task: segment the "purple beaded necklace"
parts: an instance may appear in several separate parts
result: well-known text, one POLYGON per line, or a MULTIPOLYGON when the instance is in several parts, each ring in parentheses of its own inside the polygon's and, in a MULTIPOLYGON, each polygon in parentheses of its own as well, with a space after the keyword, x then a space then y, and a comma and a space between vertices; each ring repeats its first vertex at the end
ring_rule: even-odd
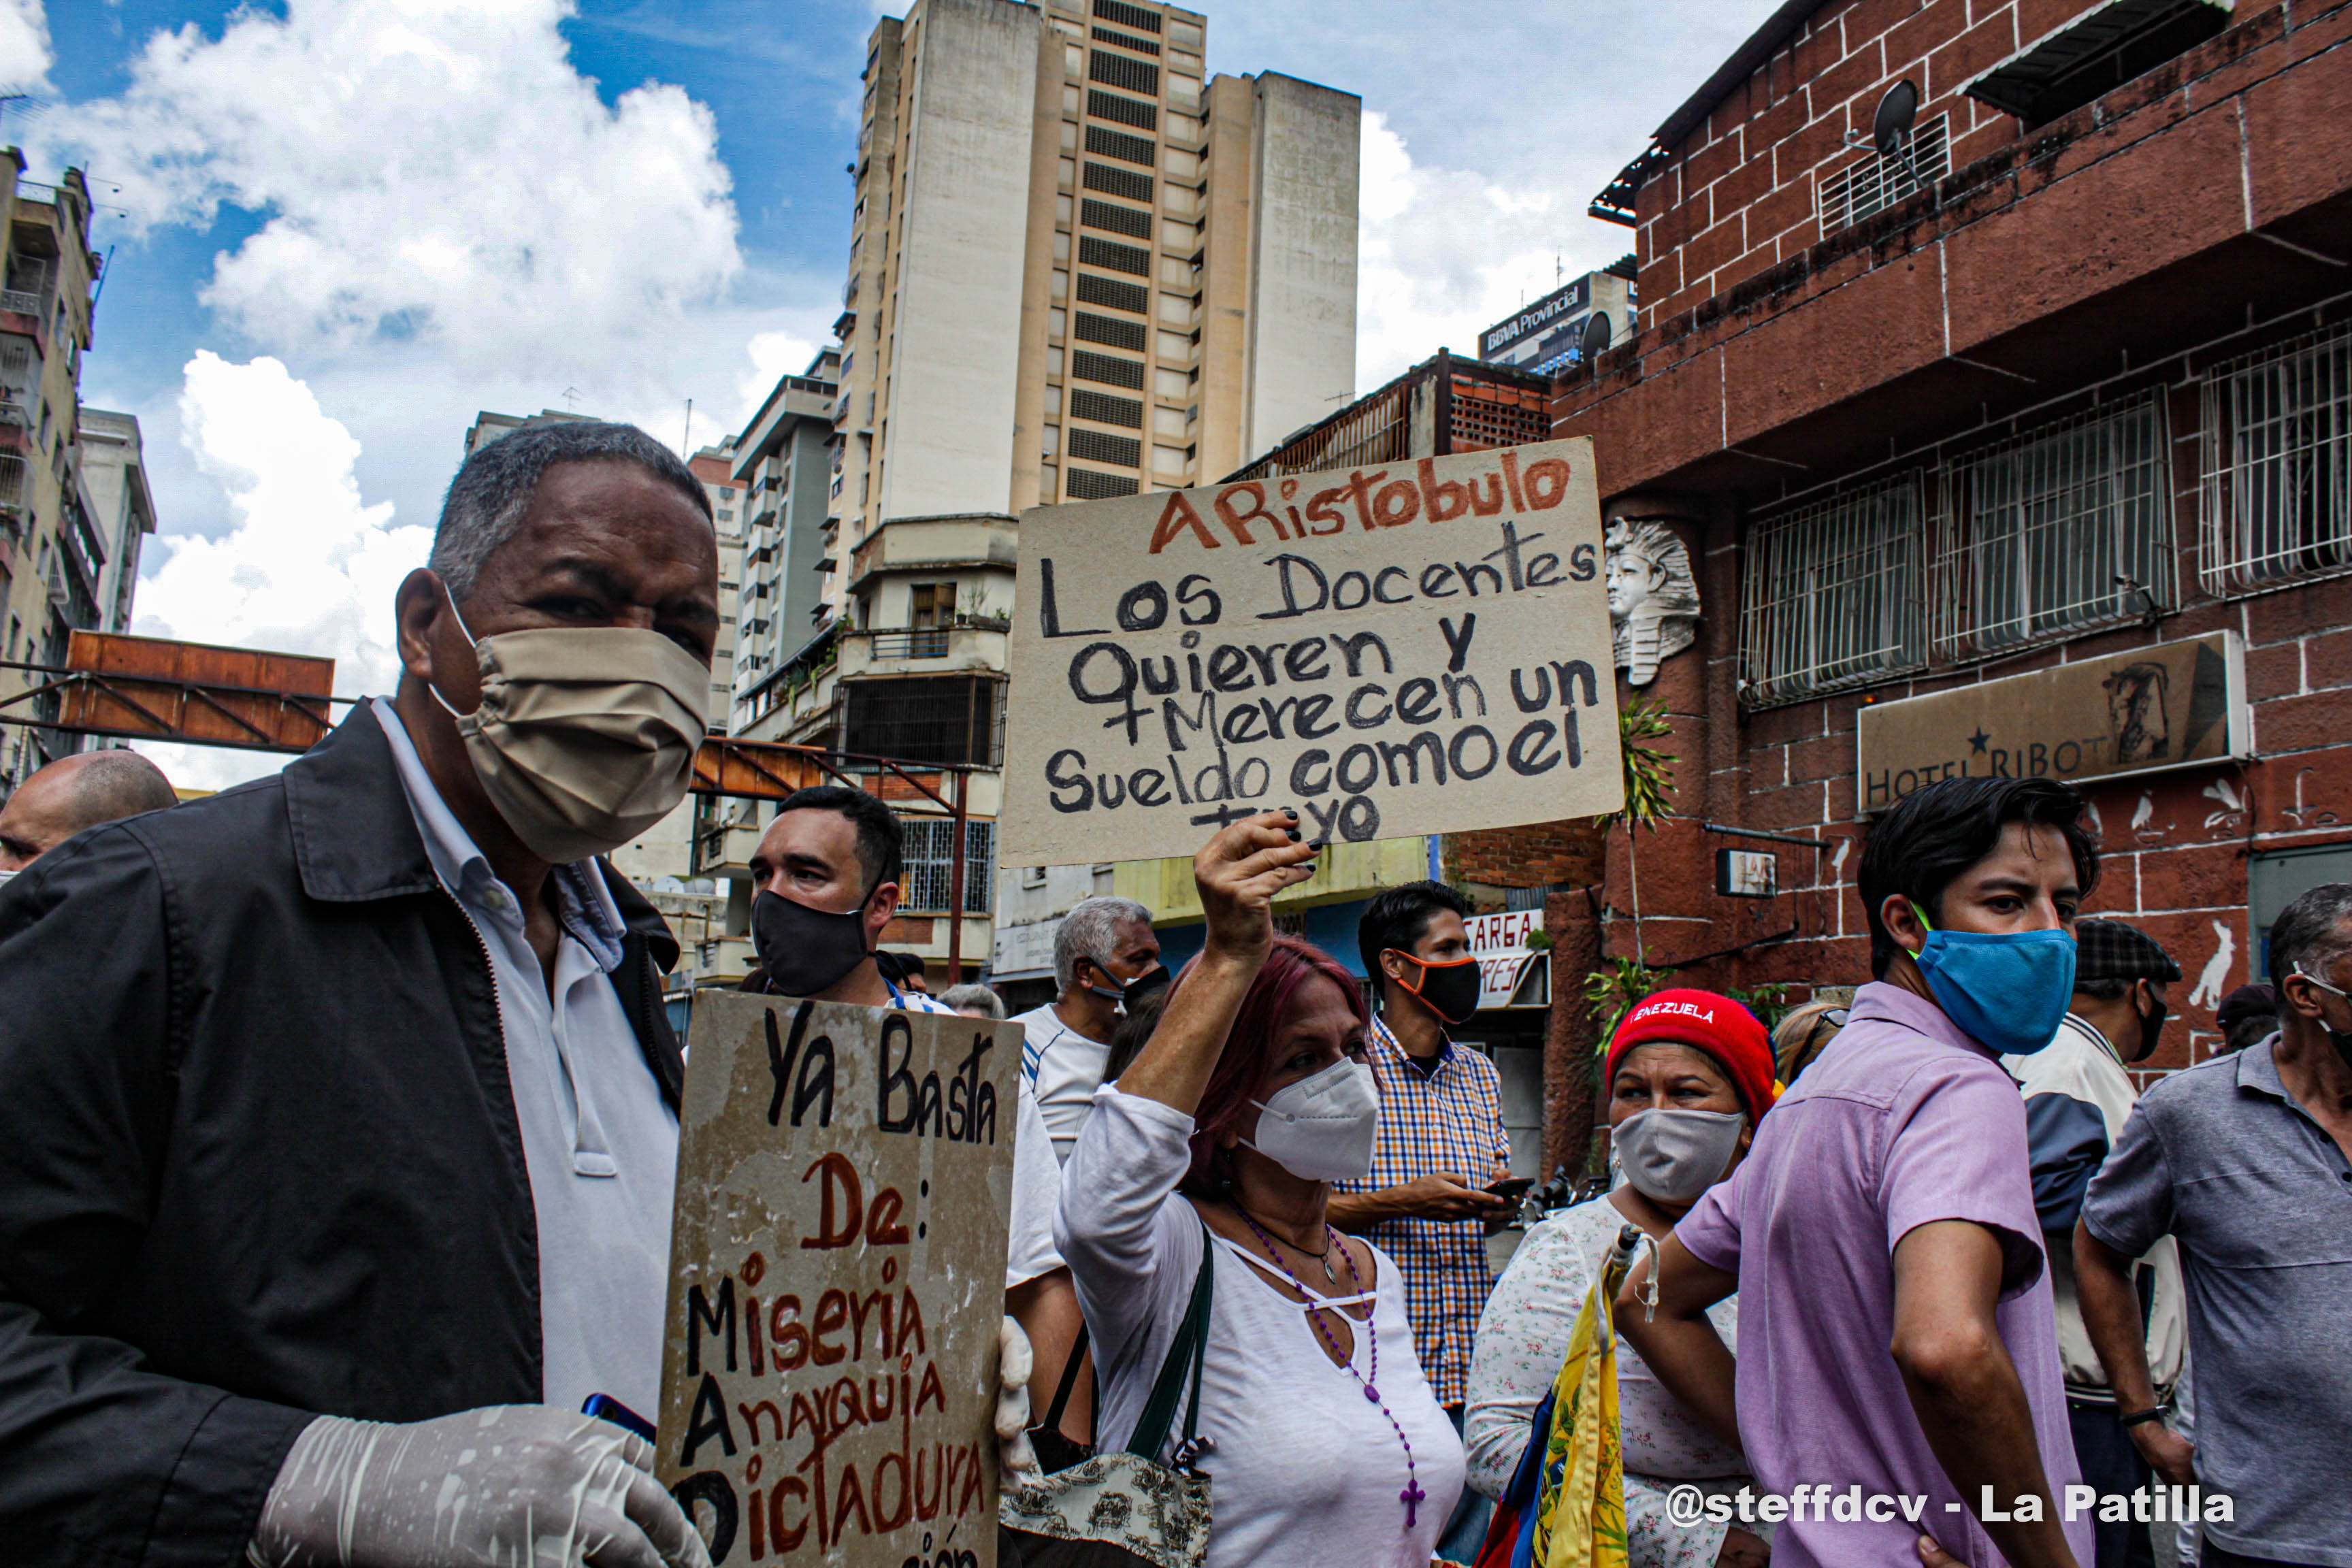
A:
MULTIPOLYGON (((1284 1260, 1275 1241, 1238 1202, 1228 1200, 1266 1249, 1276 1265, 1309 1304, 1305 1316, 1328 1345, 1339 1367, 1360 1384, 1368 1402, 1375 1404, 1391 1426, 1402 1445, 1408 1471, 1407 1486, 1398 1495, 1406 1510, 1405 1527, 1410 1530, 1416 1524, 1418 1505, 1428 1496, 1418 1485, 1412 1444, 1398 1421, 1377 1390, 1378 1365, 1377 1308, 1360 1323, 1367 1336, 1370 1375, 1358 1373, 1335 1335, 1318 1319, 1313 1302, 1321 1300, 1300 1281, 1284 1260)), ((1352 1258, 1338 1231, 1326 1223, 1329 1247, 1339 1249, 1359 1296, 1368 1295, 1352 1258)))

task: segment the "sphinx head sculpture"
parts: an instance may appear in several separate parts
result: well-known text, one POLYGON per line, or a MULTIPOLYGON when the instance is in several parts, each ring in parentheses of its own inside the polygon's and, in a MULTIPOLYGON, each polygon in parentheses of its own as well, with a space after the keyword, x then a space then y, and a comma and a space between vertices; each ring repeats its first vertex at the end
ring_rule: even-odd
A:
POLYGON ((1629 683, 1637 687, 1649 685, 1664 659, 1690 647, 1695 640, 1694 622, 1700 613, 1700 599, 1685 545, 1664 523, 1650 519, 1619 518, 1610 521, 1605 532, 1606 560, 1605 588, 1613 637, 1615 664, 1626 670, 1629 683))

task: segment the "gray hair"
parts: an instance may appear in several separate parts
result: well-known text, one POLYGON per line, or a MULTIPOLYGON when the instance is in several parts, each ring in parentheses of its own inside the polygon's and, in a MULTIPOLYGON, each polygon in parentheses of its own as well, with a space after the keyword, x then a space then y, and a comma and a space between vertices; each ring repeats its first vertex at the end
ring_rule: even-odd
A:
POLYGON ((428 563, 460 605, 469 598, 487 560, 514 534, 546 469, 571 460, 631 462, 690 499, 708 521, 713 516, 708 494, 684 461, 665 445, 633 425, 582 420, 521 428, 474 451, 452 479, 445 499, 428 563))
POLYGON ((2337 882, 2317 885, 2296 897, 2271 926, 2269 963, 2273 979, 2279 982, 2298 972, 2325 984, 2334 984, 2328 971, 2352 949, 2352 884, 2337 882))
POLYGON ((1006 1016, 1005 1005, 996 992, 987 985, 977 983, 966 983, 950 987, 937 998, 941 1004, 960 1013, 970 1009, 989 1019, 1001 1020, 1006 1016))
POLYGON ((1076 985, 1076 964, 1082 957, 1106 969, 1118 944, 1120 929, 1134 922, 1149 927, 1152 919, 1149 909, 1135 900, 1108 896, 1094 896, 1080 902, 1062 920, 1055 939, 1055 971, 1058 992, 1066 994, 1076 985))

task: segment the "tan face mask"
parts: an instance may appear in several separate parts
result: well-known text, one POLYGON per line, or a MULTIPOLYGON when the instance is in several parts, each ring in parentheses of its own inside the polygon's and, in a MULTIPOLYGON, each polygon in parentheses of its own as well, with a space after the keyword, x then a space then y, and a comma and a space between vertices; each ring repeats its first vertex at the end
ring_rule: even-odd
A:
POLYGON ((533 855, 554 865, 604 855, 625 843, 674 810, 687 793, 694 757, 705 732, 709 671, 678 644, 656 631, 631 628, 532 628, 475 640, 459 615, 458 628, 476 647, 483 696, 475 713, 460 713, 428 683, 435 698, 455 718, 470 760, 493 805, 533 855))

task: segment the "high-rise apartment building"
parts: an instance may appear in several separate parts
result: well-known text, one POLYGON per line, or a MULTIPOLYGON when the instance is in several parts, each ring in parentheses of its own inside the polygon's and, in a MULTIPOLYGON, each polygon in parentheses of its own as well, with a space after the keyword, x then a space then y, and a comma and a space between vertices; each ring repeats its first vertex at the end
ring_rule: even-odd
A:
POLYGON ((78 446, 96 534, 106 553, 99 577, 97 602, 100 616, 100 629, 118 633, 129 630, 143 540, 156 529, 156 515, 144 466, 142 433, 137 418, 130 414, 86 408, 81 411, 78 446))
MULTIPOLYGON (((904 18, 883 18, 871 36, 861 121, 835 427, 836 562, 892 520, 1017 511, 1040 501, 1093 499, 1211 480, 1353 396, 1360 99, 1277 74, 1207 78, 1203 66, 1205 19, 1196 11, 1126 0, 919 0, 904 18)), ((859 621, 845 570, 827 578, 831 601, 859 621)))
MULTIPOLYGON (((81 469, 79 382, 81 355, 90 346, 94 285, 101 263, 89 242, 89 201, 81 173, 69 169, 55 186, 22 181, 22 157, 12 148, 0 153, 0 221, 5 226, 5 272, 0 286, 0 658, 54 667, 64 664, 73 630, 104 628, 110 603, 100 597, 110 554, 81 469)), ((57 718, 58 697, 52 692, 0 710, 0 798, 37 768, 81 744, 81 737, 26 723, 57 718)), ((0 668, 0 700, 27 692, 48 678, 34 671, 0 668)))

